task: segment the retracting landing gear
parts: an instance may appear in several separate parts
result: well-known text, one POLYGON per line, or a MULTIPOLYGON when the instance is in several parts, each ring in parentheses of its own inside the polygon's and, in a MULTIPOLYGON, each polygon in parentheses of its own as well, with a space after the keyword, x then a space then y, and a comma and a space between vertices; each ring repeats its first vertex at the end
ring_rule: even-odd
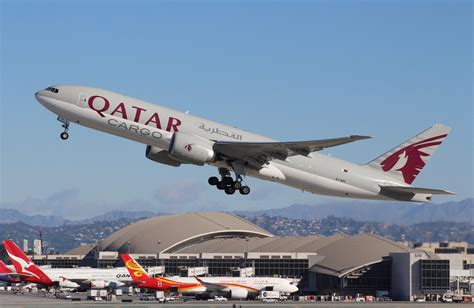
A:
POLYGON ((208 179, 208 183, 213 186, 215 186, 220 190, 224 190, 226 194, 232 195, 238 190, 242 195, 246 195, 250 193, 250 188, 241 184, 243 180, 241 175, 236 174, 236 180, 233 179, 229 170, 225 168, 218 168, 221 177, 220 181, 218 177, 213 176, 208 179))
POLYGON ((59 115, 57 120, 62 123, 63 123, 62 126, 64 129, 65 130, 61 133, 60 134, 60 138, 63 140, 67 140, 69 137, 68 131, 69 127, 69 122, 68 120, 63 118, 60 116, 59 115))

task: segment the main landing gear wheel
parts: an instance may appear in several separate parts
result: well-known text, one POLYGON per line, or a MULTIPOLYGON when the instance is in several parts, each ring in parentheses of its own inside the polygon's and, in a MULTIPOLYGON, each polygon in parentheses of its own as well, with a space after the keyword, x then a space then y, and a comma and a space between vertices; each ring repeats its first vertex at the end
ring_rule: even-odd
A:
POLYGON ((238 190, 242 188, 242 183, 239 181, 234 181, 232 185, 235 190, 238 190))
POLYGON ((222 190, 224 190, 226 188, 226 184, 223 182, 221 181, 216 184, 217 189, 222 190))
POLYGON ((233 184, 234 180, 231 178, 233 177, 227 176, 225 177, 224 177, 222 181, 224 182, 226 186, 230 186, 233 184))
POLYGON ((242 186, 239 190, 242 195, 248 195, 250 192, 250 188, 247 186, 242 186))
POLYGON ((225 189, 225 193, 229 195, 231 195, 235 193, 235 188, 231 186, 227 186, 225 189))
POLYGON ((217 177, 213 176, 214 177, 209 177, 208 181, 209 185, 215 186, 219 183, 219 179, 217 177))

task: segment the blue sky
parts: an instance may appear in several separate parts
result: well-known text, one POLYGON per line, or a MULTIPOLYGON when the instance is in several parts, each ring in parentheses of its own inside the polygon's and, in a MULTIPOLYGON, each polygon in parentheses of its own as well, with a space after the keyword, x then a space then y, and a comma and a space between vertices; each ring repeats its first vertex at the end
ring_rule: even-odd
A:
POLYGON ((300 140, 336 137, 351 134, 369 134, 377 138, 331 149, 331 155, 362 163, 366 162, 435 123, 443 123, 453 127, 452 133, 414 183, 418 186, 448 189, 457 192, 457 196, 437 198, 437 202, 473 197, 472 14, 471 1, 252 1, 58 1, 1 1, 1 207, 14 207, 29 213, 59 214, 71 217, 87 217, 114 209, 147 210, 174 212, 193 210, 226 210, 281 207, 297 203, 312 204, 342 200, 302 193, 294 189, 253 179, 246 180, 253 190, 250 196, 228 196, 207 186, 207 177, 216 173, 213 168, 188 166, 175 168, 159 165, 143 157, 146 146, 72 125, 69 141, 59 140, 60 125, 52 114, 35 101, 33 92, 53 84, 78 84, 101 87, 243 128, 281 140, 300 140))

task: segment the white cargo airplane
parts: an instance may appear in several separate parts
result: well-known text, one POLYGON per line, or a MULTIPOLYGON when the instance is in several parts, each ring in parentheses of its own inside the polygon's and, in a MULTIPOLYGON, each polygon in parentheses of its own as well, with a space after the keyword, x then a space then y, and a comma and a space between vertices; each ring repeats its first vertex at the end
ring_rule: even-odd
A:
POLYGON ((59 137, 67 140, 70 122, 146 144, 146 157, 157 162, 176 167, 182 164, 209 165, 217 167, 221 177, 210 177, 208 183, 232 195, 236 190, 245 195, 250 192, 250 187, 242 185, 242 176, 250 176, 279 183, 317 194, 351 198, 431 202, 432 194, 453 194, 444 190, 414 187, 410 185, 415 179, 428 160, 449 133, 450 128, 443 125, 437 124, 363 166, 318 153, 322 149, 369 138, 368 136, 351 135, 347 137, 319 140, 288 142, 280 142, 243 130, 218 123, 102 89, 70 85, 50 86, 35 93, 36 99, 49 110, 58 115, 58 120, 63 123, 64 130, 59 137), (231 172, 235 174, 235 179, 231 177, 231 172))

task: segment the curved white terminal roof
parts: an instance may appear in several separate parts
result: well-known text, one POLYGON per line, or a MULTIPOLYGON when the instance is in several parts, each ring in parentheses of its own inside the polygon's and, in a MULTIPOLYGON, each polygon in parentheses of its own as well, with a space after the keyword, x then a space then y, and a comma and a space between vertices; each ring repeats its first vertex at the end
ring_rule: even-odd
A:
POLYGON ((187 246, 220 237, 256 237, 260 238, 273 237, 272 234, 257 226, 233 214, 222 212, 199 212, 155 217, 143 220, 125 227, 114 233, 100 242, 100 251, 112 251, 138 253, 147 254, 166 253, 170 253, 187 246))
POLYGON ((381 262, 383 257, 387 257, 392 252, 407 252, 412 250, 408 247, 403 245, 382 237, 368 233, 364 233, 340 239, 322 247, 316 251, 320 259, 311 269, 311 271, 341 277, 350 273, 362 267, 381 262))

